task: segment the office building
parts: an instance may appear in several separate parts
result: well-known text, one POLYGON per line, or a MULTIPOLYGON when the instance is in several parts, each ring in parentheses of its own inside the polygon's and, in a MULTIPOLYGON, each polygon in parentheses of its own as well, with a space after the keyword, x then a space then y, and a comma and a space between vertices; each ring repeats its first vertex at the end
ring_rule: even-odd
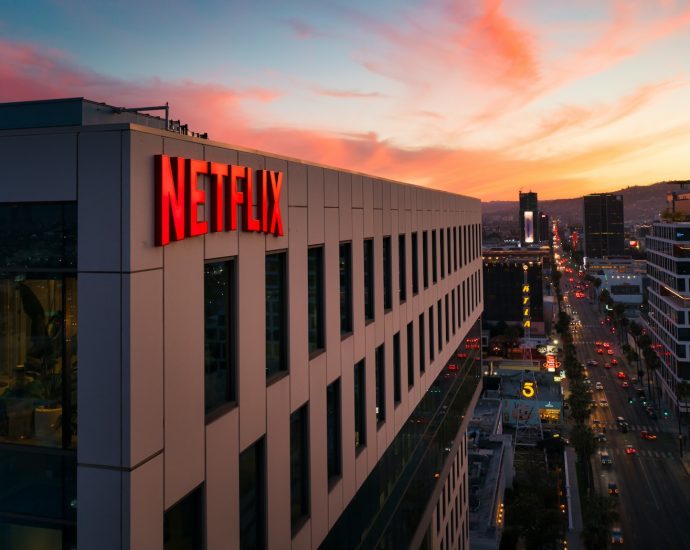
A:
POLYGON ((537 193, 532 192, 520 193, 519 194, 519 209, 520 241, 522 246, 539 243, 540 239, 539 231, 538 208, 538 204, 537 193))
POLYGON ((493 324, 500 321, 515 325, 522 324, 524 317, 524 309, 528 306, 531 323, 531 331, 533 335, 545 334, 544 300, 545 288, 544 270, 549 254, 548 248, 531 250, 517 249, 483 249, 483 262, 484 306, 483 321, 487 324, 493 324), (527 275, 526 282, 529 287, 529 303, 524 303, 523 288, 525 281, 525 272, 527 275))
POLYGON ((539 215, 538 233, 539 235, 540 241, 548 242, 550 240, 553 233, 550 223, 550 219, 549 215, 544 212, 540 212, 539 215))
MULTIPOLYGON (((480 344, 482 293, 480 202, 476 199, 395 182, 215 142, 175 121, 80 99, 0 104, 0 160, 5 184, 0 187, 0 447, 0 548, 63 549, 291 548, 416 547, 431 544, 435 508, 449 482, 459 489, 467 480, 467 423, 481 388, 480 344)), ((467 485, 456 502, 448 546, 468 548, 467 485)))
POLYGON ((624 254, 624 229, 623 196, 612 194, 605 193, 587 195, 583 197, 584 241, 584 258, 601 258, 605 256, 615 256, 624 254))
MULTIPOLYGON (((690 221, 661 221, 653 224, 651 234, 646 237, 647 272, 648 315, 644 318, 652 344, 661 362, 661 368, 650 374, 655 377, 666 405, 676 410, 679 405, 677 397, 678 384, 682 381, 690 381, 690 221)), ((689 412, 686 408, 686 404, 683 400, 680 404, 682 412, 689 412)))

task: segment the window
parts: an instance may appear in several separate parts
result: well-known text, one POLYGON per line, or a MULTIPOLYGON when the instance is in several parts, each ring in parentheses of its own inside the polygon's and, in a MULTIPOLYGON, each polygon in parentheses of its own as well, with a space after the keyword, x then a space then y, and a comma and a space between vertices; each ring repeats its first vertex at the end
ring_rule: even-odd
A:
POLYGON ((353 329, 352 321, 353 315, 352 288, 352 247, 351 243, 341 243, 339 253, 340 298, 340 312, 341 334, 343 335, 351 333, 353 329))
POLYGON ((205 411, 207 415, 225 404, 236 401, 236 381, 235 298, 236 287, 235 260, 229 260, 218 262, 206 263, 204 273, 205 343, 205 411))
POLYGON ((437 283, 438 278, 437 267, 438 269, 437 260, 438 260, 437 253, 437 237, 436 230, 432 230, 432 280, 434 284, 437 283))
POLYGON ((451 299, 452 311, 452 330, 454 336, 456 333, 457 326, 456 311, 456 290, 452 289, 451 299))
POLYGON ((453 259, 454 271, 457 271, 458 267, 458 261, 457 263, 458 258, 457 249, 457 227, 453 227, 453 259))
POLYGON ((439 229, 440 237, 440 250, 441 278, 445 278, 445 247, 444 240, 445 242, 445 237, 443 229, 439 229))
POLYGON ((342 469, 341 428, 341 415, 340 378, 327 386, 327 462, 328 478, 330 482, 341 476, 342 469))
POLYGON ((464 264, 463 259, 463 242, 464 244, 462 233, 462 228, 460 225, 458 228, 458 259, 460 267, 461 268, 462 268, 464 264))
POLYGON ((309 474, 308 451, 308 406, 304 405, 290 416, 290 464, 291 486, 291 513, 292 535, 294 536, 302 525, 304 521, 309 515, 309 474))
POLYGON ((467 230, 467 226, 463 226, 463 241, 465 242, 464 255, 464 263, 467 264, 468 262, 468 258, 469 248, 471 245, 468 238, 467 230))
POLYGON ((239 477, 240 549, 245 550, 259 550, 265 547, 266 506, 265 501, 265 460, 264 439, 262 438, 240 454, 239 461, 239 477))
POLYGON ((430 362, 434 361, 435 354, 434 339, 434 323, 433 310, 433 306, 430 306, 428 311, 429 333, 429 340, 430 362))
POLYGON ((268 377, 288 370, 287 345, 287 325, 286 252, 266 255, 266 373, 268 377))
MULTIPOLYGON (((0 328, 0 442, 35 446, 72 448, 76 445, 77 415, 77 216, 76 203, 0 204, 0 328)), ((64 477, 55 484, 66 484, 68 480, 64 477)))
POLYGON ((393 337, 393 364, 394 386, 394 404, 397 405, 401 400, 401 359, 400 338, 400 334, 398 331, 393 337))
POLYGON ((412 277, 412 289, 413 295, 418 294, 419 290, 419 274, 418 269, 419 265, 418 250, 418 241, 417 232, 413 232, 412 235, 411 245, 412 249, 411 251, 412 277))
POLYGON ((419 350, 420 372, 423 373, 425 372, 426 362, 425 337, 424 314, 422 313, 419 317, 418 329, 419 335, 419 350))
POLYGON ((414 349, 413 322, 409 322, 407 326, 407 374, 408 390, 414 386, 414 349))
POLYGON ((422 239, 423 249, 423 280, 424 288, 427 289, 429 285, 429 264, 428 241, 428 232, 424 230, 422 239))
POLYGON ((457 321, 458 327, 462 327, 462 314, 461 293, 461 284, 458 284, 457 289, 457 321))
POLYGON ((462 290, 463 312, 463 323, 466 319, 467 315, 467 280, 464 280, 462 284, 462 290))
POLYGON ((373 239, 368 239, 363 241, 364 263, 364 290, 365 312, 365 320, 369 321, 374 319, 374 262, 373 239))
POLYGON ((400 234, 398 238, 399 244, 398 242, 399 276, 399 292, 400 302, 406 301, 406 252, 406 241, 405 234, 400 234))
POLYGON ((391 239, 390 235, 383 238, 383 273, 384 305, 384 310, 390 310, 392 307, 392 260, 391 239))
POLYGON ((323 265, 323 247, 316 247, 308 249, 308 326, 309 352, 312 353, 324 349, 324 298, 323 265))
POLYGON ((450 295, 446 294, 445 299, 445 326, 446 342, 449 342, 450 338, 450 334, 449 311, 449 296, 450 295))
POLYGON ((202 484, 175 504, 164 513, 164 550, 176 550, 184 548, 199 550, 203 548, 204 523, 203 518, 203 485, 202 484))
POLYGON ((438 352, 440 353, 442 349, 443 345, 443 338, 442 315, 443 317, 442 308, 442 301, 438 300, 436 308, 437 308, 437 340, 438 352))
POLYGON ((366 416, 365 375, 365 361, 362 360, 354 366, 354 397, 355 413, 354 417, 355 423, 355 449, 359 450, 366 445, 366 416))
POLYGON ((382 344, 375 349, 375 379, 376 385, 375 390, 376 407, 375 412, 378 425, 382 424, 386 419, 385 391, 385 360, 384 345, 382 344))
POLYGON ((451 273, 452 269, 452 251, 451 232, 450 228, 446 228, 447 242, 447 255, 448 269, 448 273, 451 273))

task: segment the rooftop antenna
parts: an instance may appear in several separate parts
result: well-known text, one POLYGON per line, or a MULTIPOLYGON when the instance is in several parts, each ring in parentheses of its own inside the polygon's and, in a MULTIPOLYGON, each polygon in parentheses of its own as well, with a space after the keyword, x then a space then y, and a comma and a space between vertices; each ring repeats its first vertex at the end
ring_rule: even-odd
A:
POLYGON ((166 104, 161 106, 154 106, 131 108, 121 108, 115 107, 114 109, 118 112, 133 112, 137 113, 147 111, 165 111, 165 126, 167 131, 169 124, 169 104, 167 101, 166 104))

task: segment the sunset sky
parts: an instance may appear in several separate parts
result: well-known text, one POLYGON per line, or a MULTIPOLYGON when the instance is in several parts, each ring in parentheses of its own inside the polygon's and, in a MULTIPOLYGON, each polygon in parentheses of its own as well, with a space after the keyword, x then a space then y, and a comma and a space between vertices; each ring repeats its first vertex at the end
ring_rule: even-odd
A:
POLYGON ((538 191, 540 199, 567 197, 672 179, 690 179, 690 0, 509 0, 328 0, 102 1, 53 0, 27 2, 0 0, 0 102, 77 96, 125 107, 171 103, 171 116, 219 141, 492 200, 517 200, 518 189, 538 191))

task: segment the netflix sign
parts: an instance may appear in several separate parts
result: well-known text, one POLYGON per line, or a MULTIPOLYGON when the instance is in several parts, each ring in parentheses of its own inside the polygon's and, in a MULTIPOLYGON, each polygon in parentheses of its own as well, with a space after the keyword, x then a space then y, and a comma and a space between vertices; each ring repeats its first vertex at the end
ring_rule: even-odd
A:
POLYGON ((280 236, 284 234, 279 201, 283 183, 283 173, 269 170, 254 170, 248 167, 163 155, 154 155, 155 177, 155 246, 164 246, 172 242, 213 232, 236 231, 238 223, 238 209, 242 209, 242 231, 258 232, 280 236), (199 187, 199 175, 206 175, 210 180, 209 193, 199 187), (198 220, 199 205, 204 205, 207 219, 198 220), (254 216, 254 187, 257 188, 257 217, 254 216))

